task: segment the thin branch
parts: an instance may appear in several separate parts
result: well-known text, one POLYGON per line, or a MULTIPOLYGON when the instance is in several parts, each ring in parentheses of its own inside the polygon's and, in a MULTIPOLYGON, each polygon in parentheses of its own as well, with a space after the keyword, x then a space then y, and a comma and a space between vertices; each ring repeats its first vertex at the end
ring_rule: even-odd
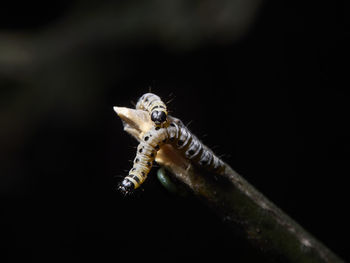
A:
MULTIPOLYGON (((201 170, 193 165, 179 152, 169 145, 164 145, 160 150, 157 155, 156 161, 167 169, 179 180, 189 187, 193 192, 197 196, 212 209, 230 226, 241 234, 258 249, 279 262, 330 262, 335 263, 343 261, 281 210, 232 169, 229 165, 226 165, 224 176, 201 170)), ((152 125, 151 120, 146 112, 132 109, 115 107, 115 111, 123 121, 125 131, 129 133, 139 140, 145 132, 149 130, 152 125)))

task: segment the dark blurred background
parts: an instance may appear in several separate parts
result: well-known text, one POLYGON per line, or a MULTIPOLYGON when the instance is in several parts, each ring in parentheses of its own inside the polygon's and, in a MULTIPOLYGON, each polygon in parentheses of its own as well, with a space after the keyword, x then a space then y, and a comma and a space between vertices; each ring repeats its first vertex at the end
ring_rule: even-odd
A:
POLYGON ((234 234, 203 204, 191 196, 185 199, 169 194, 157 181, 155 167, 140 191, 127 199, 117 192, 116 186, 130 168, 137 142, 123 131, 121 122, 112 109, 114 105, 130 107, 149 87, 166 101, 172 99, 168 106, 172 114, 190 125, 190 129, 238 172, 305 228, 345 260, 350 260, 348 241, 348 185, 350 152, 349 121, 349 82, 350 6, 348 1, 264 1, 260 0, 180 1, 61 1, 48 2, 2 3, 0 9, 0 209, 1 262, 118 262, 122 260, 208 260, 240 262, 266 262, 245 240, 234 234))

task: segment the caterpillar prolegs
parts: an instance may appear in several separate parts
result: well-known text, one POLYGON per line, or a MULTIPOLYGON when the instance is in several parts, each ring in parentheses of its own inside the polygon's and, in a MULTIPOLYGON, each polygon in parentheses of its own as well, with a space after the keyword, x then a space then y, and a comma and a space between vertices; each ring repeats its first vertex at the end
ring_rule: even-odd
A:
MULTIPOLYGON (((210 170, 214 170, 219 171, 224 169, 224 163, 207 147, 194 135, 187 128, 181 121, 173 117, 168 116, 167 120, 163 123, 162 127, 157 125, 150 130, 141 138, 140 143, 137 148, 137 153, 133 163, 133 166, 129 173, 120 184, 119 188, 122 192, 127 193, 131 192, 138 187, 145 181, 155 159, 158 151, 163 144, 170 144, 184 155, 188 159, 193 163, 210 170)), ((151 94, 158 98, 158 96, 151 94)))

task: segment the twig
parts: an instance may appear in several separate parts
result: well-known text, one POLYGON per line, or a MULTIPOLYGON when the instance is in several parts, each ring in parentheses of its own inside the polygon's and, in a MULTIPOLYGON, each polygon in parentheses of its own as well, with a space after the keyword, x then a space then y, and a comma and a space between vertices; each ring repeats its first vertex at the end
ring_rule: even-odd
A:
MULTIPOLYGON (((193 165, 170 145, 164 145, 160 150, 157 155, 156 161, 167 169, 179 180, 189 187, 193 192, 197 196, 216 212, 222 219, 234 229, 239 232, 255 246, 273 259, 279 262, 330 262, 335 263, 343 261, 276 206, 238 174, 227 164, 224 176, 201 170, 193 165)), ((123 121, 124 129, 138 140, 152 127, 152 123, 147 113, 143 111, 124 108, 115 107, 115 111, 123 121)))

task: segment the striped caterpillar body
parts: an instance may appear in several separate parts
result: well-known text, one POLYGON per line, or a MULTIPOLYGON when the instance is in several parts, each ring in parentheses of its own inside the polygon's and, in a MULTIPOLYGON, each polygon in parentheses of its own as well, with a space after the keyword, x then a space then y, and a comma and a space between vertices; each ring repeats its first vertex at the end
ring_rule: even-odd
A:
POLYGON ((181 151, 187 159, 190 159, 193 163, 210 170, 214 170, 219 171, 224 169, 224 164, 210 149, 200 142, 200 140, 188 130, 186 126, 183 125, 181 121, 168 115, 168 121, 165 127, 161 127, 157 126, 152 128, 150 131, 145 134, 137 148, 137 154, 134 160, 133 166, 128 175, 124 179, 119 187, 122 192, 128 193, 139 187, 145 180, 152 166, 152 164, 160 147, 165 144, 170 144, 175 148, 181 151))
POLYGON ((161 125, 166 121, 167 117, 167 109, 165 104, 160 98, 160 97, 152 93, 147 93, 142 96, 141 96, 136 105, 136 109, 145 110, 149 112, 151 119, 155 124, 156 126, 160 126, 161 125))

